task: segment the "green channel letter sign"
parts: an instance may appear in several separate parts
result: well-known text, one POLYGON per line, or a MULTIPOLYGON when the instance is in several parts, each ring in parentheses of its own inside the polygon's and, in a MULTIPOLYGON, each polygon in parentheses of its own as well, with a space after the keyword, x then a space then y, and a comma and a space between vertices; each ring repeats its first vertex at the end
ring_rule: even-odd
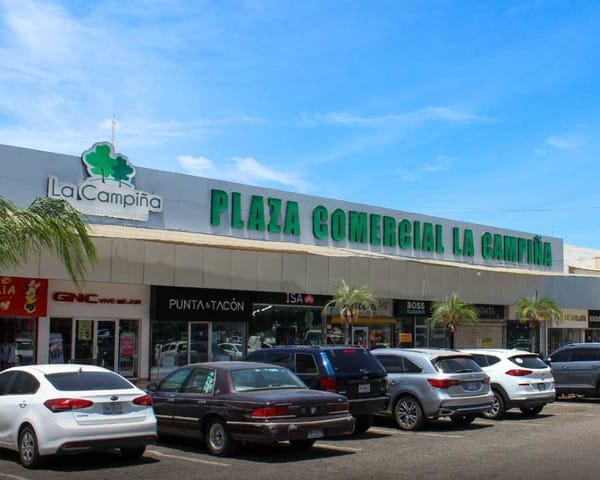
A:
MULTIPOLYGON (((337 208, 330 210, 321 204, 312 209, 312 235, 317 240, 363 244, 387 247, 395 249, 427 252, 435 254, 443 254, 447 251, 444 242, 444 225, 372 213, 337 208)), ((217 227, 228 221, 231 228, 251 231, 277 233, 299 237, 301 233, 299 202, 257 195, 244 199, 239 192, 228 193, 223 190, 211 189, 211 200, 210 225, 217 227)), ((552 267, 552 245, 536 235, 529 238, 485 232, 476 240, 472 229, 452 227, 451 254, 460 259, 475 258, 477 247, 483 260, 552 267)))

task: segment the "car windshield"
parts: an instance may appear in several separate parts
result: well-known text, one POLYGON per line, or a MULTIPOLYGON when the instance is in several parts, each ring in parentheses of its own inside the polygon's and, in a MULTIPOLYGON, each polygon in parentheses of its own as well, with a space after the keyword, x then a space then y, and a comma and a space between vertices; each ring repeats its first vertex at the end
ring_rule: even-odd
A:
POLYGON ((533 354, 529 355, 518 355, 510 358, 510 361, 517 365, 521 367, 527 368, 536 369, 548 368, 548 365, 541 360, 537 355, 533 354))
POLYGON ((235 370, 231 372, 232 378, 233 388, 236 392, 257 390, 270 389, 303 388, 307 388, 305 384, 294 374, 289 370, 285 368, 271 367, 254 368, 235 370))
POLYGON ((480 372, 482 371, 478 364, 470 357, 463 357, 458 356, 454 357, 443 357, 435 359, 432 363, 436 369, 442 373, 463 373, 480 372))
POLYGON ((58 390, 67 391, 104 390, 122 390, 135 388, 130 383, 123 378, 111 372, 91 371, 83 371, 79 371, 55 373, 46 375, 47 380, 58 390))
POLYGON ((325 351, 336 373, 374 372, 385 372, 379 361, 367 350, 359 348, 336 348, 325 351))

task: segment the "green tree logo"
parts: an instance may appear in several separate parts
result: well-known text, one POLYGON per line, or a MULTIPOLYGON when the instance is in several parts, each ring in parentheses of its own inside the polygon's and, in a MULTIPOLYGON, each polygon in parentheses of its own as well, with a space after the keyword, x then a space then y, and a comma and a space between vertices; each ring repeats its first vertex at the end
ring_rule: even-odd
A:
POLYGON ((111 143, 107 142, 98 142, 82 154, 82 160, 90 177, 101 177, 103 183, 108 179, 112 179, 118 182, 132 186, 132 180, 135 175, 135 169, 129 162, 127 157, 121 154, 116 154, 111 143))

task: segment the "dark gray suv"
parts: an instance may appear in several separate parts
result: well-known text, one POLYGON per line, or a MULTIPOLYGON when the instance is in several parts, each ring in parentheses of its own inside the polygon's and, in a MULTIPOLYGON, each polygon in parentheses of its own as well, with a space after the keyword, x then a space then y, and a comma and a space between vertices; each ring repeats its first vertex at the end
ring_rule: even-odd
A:
POLYGON ((370 351, 359 347, 338 345, 324 345, 320 346, 281 346, 261 349, 249 353, 245 360, 277 364, 291 369, 309 388, 333 392, 346 396, 349 402, 350 412, 355 419, 355 433, 362 433, 368 430, 372 424, 375 414, 382 409, 389 399, 387 392, 387 374, 380 362, 370 351))
POLYGON ((550 364, 555 381, 555 387, 557 395, 571 393, 599 397, 600 395, 600 343, 575 343, 566 345, 552 352, 546 361, 550 364))

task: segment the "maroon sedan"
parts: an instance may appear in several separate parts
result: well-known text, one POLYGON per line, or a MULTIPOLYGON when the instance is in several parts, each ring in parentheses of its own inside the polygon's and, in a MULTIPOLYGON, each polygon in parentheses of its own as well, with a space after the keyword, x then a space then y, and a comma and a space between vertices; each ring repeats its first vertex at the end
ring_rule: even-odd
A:
POLYGON ((302 381, 287 368, 269 364, 225 361, 192 364, 181 367, 172 372, 159 383, 149 383, 148 390, 153 399, 159 434, 204 438, 210 453, 220 456, 228 456, 233 454, 240 442, 272 443, 288 440, 292 447, 299 449, 309 449, 317 439, 351 434, 355 428, 346 397, 333 393, 308 389, 302 381))

